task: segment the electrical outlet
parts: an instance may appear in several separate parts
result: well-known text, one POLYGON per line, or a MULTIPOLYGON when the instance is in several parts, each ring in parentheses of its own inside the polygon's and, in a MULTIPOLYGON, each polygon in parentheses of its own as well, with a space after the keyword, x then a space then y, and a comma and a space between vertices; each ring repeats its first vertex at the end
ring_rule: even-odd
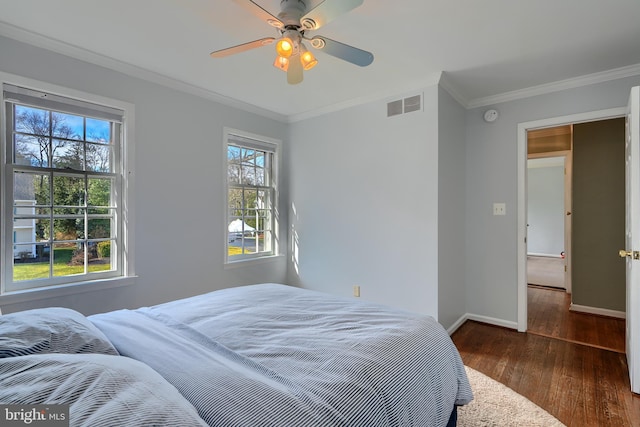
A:
POLYGON ((354 285, 353 288, 353 296, 356 297, 360 297, 360 286, 358 285, 354 285))

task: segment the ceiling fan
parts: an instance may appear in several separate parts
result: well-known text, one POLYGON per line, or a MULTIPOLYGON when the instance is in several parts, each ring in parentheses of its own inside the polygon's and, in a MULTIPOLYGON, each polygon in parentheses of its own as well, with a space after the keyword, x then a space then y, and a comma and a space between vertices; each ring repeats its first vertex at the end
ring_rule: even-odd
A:
POLYGON ((321 50, 330 55, 362 67, 370 65, 374 58, 372 53, 330 39, 323 36, 307 37, 306 32, 318 29, 338 16, 351 10, 362 4, 364 0, 324 0, 309 10, 305 2, 310 0, 280 0, 281 11, 276 17, 252 0, 233 0, 237 3, 256 16, 277 29, 279 37, 268 37, 212 52, 210 55, 215 58, 223 57, 271 44, 276 43, 277 56, 273 65, 287 73, 287 80, 289 84, 297 84, 303 81, 303 70, 311 70, 318 62, 312 52, 308 50, 303 41, 307 41, 313 48, 321 50))

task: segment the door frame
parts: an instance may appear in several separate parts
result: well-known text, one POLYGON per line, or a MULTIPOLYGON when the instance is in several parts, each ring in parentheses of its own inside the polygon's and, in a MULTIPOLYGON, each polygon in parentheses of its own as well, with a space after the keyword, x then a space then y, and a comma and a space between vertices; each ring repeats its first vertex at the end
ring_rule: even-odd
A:
POLYGON ((526 332, 528 327, 527 322, 527 232, 526 228, 527 220, 527 185, 526 181, 527 175, 527 131, 532 130, 565 125, 625 117, 627 108, 621 107, 549 118, 519 123, 517 127, 517 265, 517 331, 526 332))

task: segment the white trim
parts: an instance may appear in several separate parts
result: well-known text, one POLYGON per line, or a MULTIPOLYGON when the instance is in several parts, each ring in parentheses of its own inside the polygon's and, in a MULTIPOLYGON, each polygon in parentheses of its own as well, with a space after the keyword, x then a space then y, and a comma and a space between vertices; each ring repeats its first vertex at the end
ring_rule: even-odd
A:
MULTIPOLYGON (((223 156, 222 178, 224 185, 222 206, 224 210, 223 215, 224 221, 222 225, 224 228, 223 235, 226 243, 224 247, 223 264, 223 268, 234 268, 247 266, 259 260, 266 261, 272 260, 282 255, 280 252, 280 220, 277 214, 279 206, 280 194, 280 170, 282 151, 282 141, 278 139, 268 137, 224 126, 223 131, 223 156), (245 257, 230 261, 228 254, 228 226, 229 222, 228 195, 228 148, 229 142, 234 140, 233 136, 249 139, 258 142, 262 142, 273 145, 275 147, 265 147, 268 151, 273 150, 272 171, 272 185, 274 192, 273 209, 272 207, 273 214, 272 235, 273 243, 272 254, 268 255, 260 255, 245 257)), ((243 143, 237 138, 235 139, 241 144, 243 143)))
POLYGON ((468 110, 469 100, 465 96, 461 94, 457 87, 452 83, 448 76, 449 75, 447 72, 443 72, 440 79, 439 83, 442 88, 455 100, 462 106, 468 110))
POLYGON ((579 305, 571 303, 569 309, 570 311, 597 315, 618 318, 622 319, 626 319, 626 313, 623 311, 613 310, 601 308, 579 305))
POLYGON ((281 261, 286 259, 284 254, 275 254, 277 255, 272 255, 250 258, 241 259, 241 260, 228 261, 224 264, 223 269, 232 269, 248 267, 254 265, 258 264, 262 264, 281 261))
POLYGON ((541 257, 552 258, 563 258, 561 257, 563 256, 554 254, 538 253, 534 253, 530 252, 526 254, 529 256, 541 257))
POLYGON ((470 314, 466 314, 468 320, 471 320, 492 325, 496 326, 505 327, 505 328, 517 330, 517 323, 512 321, 484 316, 480 315, 470 314))
POLYGON ((446 331, 451 335, 464 324, 467 320, 476 321, 481 323, 517 330, 517 323, 512 321, 484 316, 470 313, 466 313, 466 314, 462 316, 451 326, 446 331))
MULTIPOLYGON (((55 296, 72 294, 126 284, 131 284, 135 282, 135 245, 134 241, 135 231, 135 176, 134 169, 135 161, 134 157, 135 149, 135 104, 73 89, 0 71, 0 88, 4 83, 37 89, 52 94, 110 107, 124 111, 124 119, 122 125, 122 137, 120 143, 125 145, 121 148, 121 172, 123 183, 122 210, 121 208, 123 236, 119 239, 124 248, 120 252, 122 258, 119 262, 122 275, 117 277, 59 285, 5 292, 5 279, 10 280, 4 268, 0 268, 0 301, 3 305, 7 301, 15 302, 48 298, 55 296)), ((5 102, 0 102, 0 123, 4 133, 4 121, 6 117, 4 109, 5 102)), ((4 162, 6 154, 6 149, 0 155, 0 161, 4 162)), ((3 185, 0 191, 0 197, 4 197, 4 191, 8 191, 3 185)), ((6 250, 1 253, 3 263, 7 256, 6 250)), ((5 223, 6 215, 3 209, 1 222, 5 223)))
POLYGON ((119 287, 133 285, 136 281, 136 277, 129 276, 125 277, 114 278, 92 281, 71 283, 69 284, 39 288, 35 288, 7 293, 0 295, 0 306, 6 306, 19 303, 75 295, 88 292, 92 292, 119 287))
POLYGON ((508 92, 496 95, 478 98, 470 101, 466 104, 466 108, 470 109, 505 102, 532 97, 584 86, 640 75, 640 63, 632 65, 605 71, 568 79, 518 90, 508 92))
POLYGON ((542 128, 622 117, 626 116, 626 107, 608 109, 582 113, 519 123, 517 127, 517 212, 517 289, 517 330, 524 333, 527 329, 527 295, 526 262, 527 251, 526 236, 526 214, 527 210, 526 201, 527 142, 527 131, 542 128))
POLYGON ((447 329, 448 334, 451 335, 461 327, 468 319, 468 314, 466 314, 462 316, 448 328, 447 329))

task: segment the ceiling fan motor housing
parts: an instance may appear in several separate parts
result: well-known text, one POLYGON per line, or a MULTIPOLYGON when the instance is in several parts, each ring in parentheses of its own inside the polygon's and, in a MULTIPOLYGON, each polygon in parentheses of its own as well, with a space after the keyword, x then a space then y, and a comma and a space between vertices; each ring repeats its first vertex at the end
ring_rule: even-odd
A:
POLYGON ((301 24, 300 21, 301 17, 305 14, 306 10, 306 4, 301 0, 281 0, 281 12, 277 16, 283 23, 285 27, 291 27, 300 28, 301 24))

